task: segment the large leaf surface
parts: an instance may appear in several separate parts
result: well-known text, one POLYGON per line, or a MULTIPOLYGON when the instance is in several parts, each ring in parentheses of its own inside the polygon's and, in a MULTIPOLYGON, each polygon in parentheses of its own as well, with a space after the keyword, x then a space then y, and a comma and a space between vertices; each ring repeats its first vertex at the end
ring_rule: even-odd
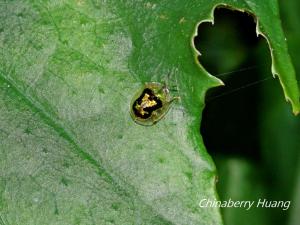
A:
POLYGON ((287 99, 291 100, 295 112, 299 112, 298 93, 296 83, 281 29, 277 6, 274 1, 182 1, 76 1, 66 0, 62 1, 1 1, 0 54, 0 125, 0 165, 1 169, 0 192, 0 222, 4 224, 203 224, 221 224, 219 209, 198 208, 199 199, 215 197, 215 168, 202 143, 199 131, 201 112, 204 106, 204 96, 207 89, 222 83, 196 64, 196 51, 190 46, 198 23, 212 18, 213 8, 222 2, 242 10, 250 11, 258 17, 260 29, 268 39, 273 52, 274 72, 279 74, 287 99), (166 82, 177 90, 171 94, 182 99, 174 104, 164 119, 151 127, 142 126, 134 123, 129 114, 130 102, 135 93, 144 83, 149 81, 166 82))

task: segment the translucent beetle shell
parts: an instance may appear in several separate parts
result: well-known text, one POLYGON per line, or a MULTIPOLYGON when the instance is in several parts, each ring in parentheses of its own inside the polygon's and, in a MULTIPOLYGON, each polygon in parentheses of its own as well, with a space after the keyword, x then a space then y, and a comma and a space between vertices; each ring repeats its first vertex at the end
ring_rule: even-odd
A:
POLYGON ((156 82, 149 82, 145 83, 144 87, 135 94, 130 105, 131 109, 130 110, 131 116, 136 123, 143 125, 152 125, 154 124, 164 117, 164 116, 168 111, 173 100, 178 98, 173 98, 170 96, 169 89, 163 84, 156 82))

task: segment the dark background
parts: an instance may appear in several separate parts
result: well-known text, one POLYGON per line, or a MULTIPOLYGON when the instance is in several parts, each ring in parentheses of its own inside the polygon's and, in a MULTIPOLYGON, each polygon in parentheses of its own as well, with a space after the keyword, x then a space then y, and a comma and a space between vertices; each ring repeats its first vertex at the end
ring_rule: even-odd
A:
MULTIPOLYGON (((201 131, 205 145, 216 163, 219 175, 218 192, 222 200, 251 200, 258 201, 259 197, 269 200, 292 200, 289 210, 284 211, 280 208, 254 208, 250 210, 229 208, 223 209, 225 224, 230 225, 254 225, 282 224, 293 225, 300 224, 298 216, 300 212, 300 171, 299 167, 300 157, 300 118, 292 115, 291 107, 285 100, 278 79, 273 79, 271 72, 271 58, 267 43, 263 38, 256 35, 254 18, 249 14, 218 7, 215 11, 215 24, 207 23, 201 24, 198 30, 198 35, 195 39, 195 45, 202 54, 199 58, 200 63, 213 75, 223 80, 225 86, 212 89, 206 95, 206 106, 202 116, 201 131)), ((300 56, 299 50, 300 34, 296 28, 300 23, 295 22, 296 17, 300 22, 300 17, 297 13, 300 9, 300 4, 295 1, 281 3, 281 15, 285 32, 287 36, 291 54, 295 65, 300 56)), ((300 74, 300 67, 296 65, 297 73, 300 74)))

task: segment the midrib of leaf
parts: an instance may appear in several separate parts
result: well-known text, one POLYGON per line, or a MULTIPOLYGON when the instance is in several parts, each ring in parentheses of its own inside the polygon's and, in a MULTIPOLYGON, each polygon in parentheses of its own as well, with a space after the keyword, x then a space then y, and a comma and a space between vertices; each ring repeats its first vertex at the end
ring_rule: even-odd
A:
POLYGON ((82 159, 86 160, 96 168, 97 168, 98 174, 105 179, 105 181, 115 184, 112 178, 105 170, 100 163, 95 160, 90 154, 83 150, 70 134, 72 132, 68 132, 67 129, 62 126, 59 122, 55 121, 53 117, 45 110, 42 107, 40 103, 34 100, 23 92, 12 80, 5 76, 3 71, 1 71, 0 74, 1 79, 11 87, 27 104, 32 110, 38 112, 41 117, 42 119, 43 117, 44 122, 53 128, 59 135, 59 136, 63 138, 73 146, 76 152, 82 159))

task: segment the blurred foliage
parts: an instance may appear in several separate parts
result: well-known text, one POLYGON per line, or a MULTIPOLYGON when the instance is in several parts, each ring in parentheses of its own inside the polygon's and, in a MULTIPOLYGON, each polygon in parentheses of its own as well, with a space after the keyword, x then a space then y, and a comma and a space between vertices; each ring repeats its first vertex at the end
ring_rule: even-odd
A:
MULTIPOLYGON (((300 210, 300 117, 294 118, 284 110, 282 110, 279 116, 283 118, 282 124, 286 124, 286 129, 281 133, 285 138, 281 138, 281 152, 282 158, 284 163, 281 168, 286 167, 285 173, 281 176, 284 180, 287 175, 286 182, 287 182, 286 186, 287 191, 291 197, 293 203, 289 218, 289 225, 298 225, 300 222, 300 216, 299 218, 300 210)), ((283 27, 287 36, 287 40, 289 48, 290 53, 296 70, 296 74, 299 82, 300 78, 300 63, 299 65, 300 57, 300 32, 299 28, 300 24, 300 2, 296 0, 291 0, 287 1, 279 0, 281 11, 281 15, 283 22, 283 27)), ((283 108, 282 104, 280 108, 283 108)))
MULTIPOLYGON (((219 171, 220 180, 218 185, 219 189, 219 193, 222 200, 226 200, 231 199, 234 201, 246 200, 249 201, 255 201, 255 205, 259 198, 265 198, 265 188, 263 185, 263 177, 259 168, 254 165, 246 160, 234 158, 224 157, 218 157, 215 161, 218 167, 219 171)), ((264 225, 268 224, 269 214, 265 212, 265 209, 253 206, 251 209, 247 210, 244 208, 224 208, 223 213, 224 220, 226 225, 241 224, 247 224, 264 225)))

